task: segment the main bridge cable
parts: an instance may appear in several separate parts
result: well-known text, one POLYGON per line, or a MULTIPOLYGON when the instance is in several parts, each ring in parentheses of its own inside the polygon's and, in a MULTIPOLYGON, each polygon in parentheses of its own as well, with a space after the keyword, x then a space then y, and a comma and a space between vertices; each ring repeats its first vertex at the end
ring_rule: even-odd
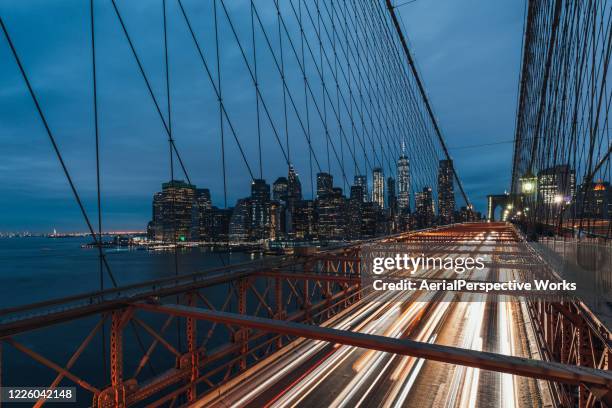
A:
MULTIPOLYGON (((379 17, 376 21, 380 31, 384 34, 385 39, 381 40, 387 49, 386 59, 393 61, 396 68, 394 77, 395 81, 395 95, 401 99, 400 106, 403 107, 409 106, 411 110, 410 114, 404 114, 412 121, 412 126, 419 128, 422 133, 421 137, 425 142, 416 144, 415 149, 422 153, 413 162, 420 162, 423 157, 429 157, 435 159, 427 161, 424 167, 429 176, 431 177, 420 184, 424 186, 435 186, 435 174, 437 173, 439 154, 438 147, 433 145, 434 139, 431 134, 434 131, 430 123, 429 127, 423 114, 422 100, 420 103, 413 89, 415 85, 409 81, 409 74, 403 62, 399 48, 397 37, 392 34, 392 30, 389 26, 391 22, 386 16, 383 6, 379 4, 377 8, 373 3, 372 7, 376 10, 379 17), (402 94, 398 93, 399 88, 408 90, 402 94), (429 154, 430 150, 436 153, 435 157, 429 154)), ((407 127, 410 127, 407 122, 407 127)))
MULTIPOLYGON (((78 205, 95 245, 99 247, 101 245, 100 240, 95 231, 71 176, 65 163, 54 136, 52 132, 29 80, 28 76, 20 59, 7 29, 1 16, 0 17, 0 25, 23 78, 25 82, 31 97, 35 105, 37 111, 64 173, 74 197, 78 205)), ((103 251, 100 251, 100 255, 105 268, 114 286, 117 287, 117 282, 113 274, 103 251)))
MULTIPOLYGON (((363 115, 363 101, 364 97, 361 91, 361 87, 365 81, 361 73, 359 51, 360 48, 366 48, 368 51, 366 56, 366 60, 368 69, 368 73, 375 72, 378 81, 384 81, 379 72, 381 68, 371 68, 370 59, 377 61, 381 59, 372 54, 370 47, 362 45, 356 31, 356 35, 352 36, 353 40, 352 43, 357 53, 357 58, 353 52, 352 47, 351 48, 347 42, 347 49, 340 43, 340 50, 344 53, 346 58, 350 61, 349 54, 353 57, 354 62, 357 67, 358 74, 357 76, 349 66, 348 70, 349 80, 351 75, 359 79, 361 107, 356 103, 351 95, 351 98, 358 107, 361 123, 364 133, 367 132, 363 115)), ((422 116, 419 111, 416 110, 418 103, 411 92, 412 88, 408 83, 403 88, 396 84, 395 89, 408 89, 408 93, 412 98, 409 103, 404 96, 403 100, 404 114, 412 124, 414 128, 420 127, 426 135, 428 131, 424 126, 422 116), (405 105, 409 105, 412 112, 405 112, 405 105), (415 118, 421 118, 421 120, 417 120, 415 124, 415 118)), ((366 29, 364 21, 361 21, 358 17, 357 9, 355 3, 353 3, 354 21, 354 25, 357 29, 357 26, 361 27, 362 36, 366 37, 367 33, 371 31, 366 29)), ((371 126, 374 126, 374 117, 367 107, 365 109, 369 117, 371 126)), ((371 105, 373 105, 373 97, 369 85, 367 95, 371 105)), ((376 114, 376 119, 380 122, 380 109, 375 109, 373 110, 376 114)), ((423 152, 423 146, 420 144, 416 144, 415 149, 423 152)), ((345 81, 347 81, 346 74, 342 68, 341 72, 344 77, 345 81)), ((396 66, 403 72, 401 65, 397 65, 399 58, 396 62, 396 66)), ((326 10, 331 19, 331 17, 329 10, 324 4, 326 10)), ((346 11, 343 14, 345 21, 347 16, 346 11)), ((373 139, 368 135, 371 143, 374 143, 373 139)), ((429 154, 421 154, 422 157, 429 156, 429 154)), ((405 74, 400 77, 405 80, 405 74)), ((345 28, 345 37, 348 33, 345 28)), ((327 29, 325 33, 329 36, 327 29)), ((426 139, 431 143, 430 138, 426 139)), ((422 185, 427 185, 427 183, 422 183, 422 185)), ((396 155, 399 152, 395 151, 396 155)), ((432 148, 431 144, 428 145, 432 148)))
MULTIPOLYGON (((431 112, 428 108, 430 107, 425 105, 425 110, 428 110, 430 119, 429 123, 428 121, 429 127, 425 122, 425 118, 422 116, 423 112, 419 110, 420 123, 422 123, 423 129, 428 135, 430 132, 437 133, 438 140, 443 142, 440 136, 439 129, 435 129, 437 124, 435 120, 430 120, 433 116, 431 112)), ((411 65, 412 74, 413 82, 415 82, 420 91, 422 91, 421 96, 424 95, 424 90, 420 87, 421 83, 416 81, 420 80, 419 79, 415 66, 411 65)), ((411 91, 409 94, 416 104, 420 104, 417 100, 417 96, 412 92, 412 87, 410 86, 411 91)), ((396 44, 395 53, 397 58, 400 59, 400 52, 396 44)), ((428 100, 420 97, 421 105, 427 104, 428 100)), ((431 137, 426 139, 429 143, 431 148, 435 150, 434 146, 430 143, 432 143, 431 137)), ((396 36, 398 32, 402 32, 399 26, 395 26, 396 36)), ((390 38, 391 34, 389 29, 387 26, 387 34, 390 38)), ((431 167, 435 167, 437 163, 431 163, 431 167)), ((434 180, 428 185, 432 185, 436 182, 434 180)), ((403 48, 404 57, 407 55, 403 48)), ((400 46, 406 45, 400 42, 400 46)), ((444 148, 444 142, 440 146, 444 148)), ((466 201, 466 206, 470 203, 466 201)), ((402 40, 403 36, 398 38, 402 40)), ((458 177, 454 177, 458 180, 458 177)), ((407 72, 405 75, 408 76, 407 72)), ((410 58, 411 61, 411 55, 410 58)))
MULTIPOLYGON (((407 59, 421 95, 425 104, 428 113, 440 142, 447 160, 452 160, 445 143, 428 99, 411 55, 404 36, 402 32, 396 15, 391 0, 385 0, 388 9, 399 37, 407 59)), ((466 193, 456 171, 454 164, 451 167, 455 178, 468 209, 472 207, 466 193)))

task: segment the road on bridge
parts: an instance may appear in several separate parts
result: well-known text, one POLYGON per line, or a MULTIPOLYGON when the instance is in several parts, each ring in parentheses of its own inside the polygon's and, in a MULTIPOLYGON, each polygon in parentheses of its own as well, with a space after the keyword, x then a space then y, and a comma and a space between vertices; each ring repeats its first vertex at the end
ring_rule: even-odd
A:
MULTIPOLYGON (((472 407, 478 405, 507 407, 522 406, 547 406, 552 402, 547 383, 543 381, 405 356, 315 340, 299 339, 255 366, 234 380, 204 396, 195 406, 304 407, 354 407, 365 406, 402 407, 406 406, 423 407, 431 406, 472 407)), ((514 298, 496 299, 486 294, 412 291, 369 292, 359 303, 326 322, 327 327, 452 346, 475 350, 532 358, 539 358, 525 303, 514 298)), ((472 226, 419 233, 411 236, 410 242, 435 241, 430 245, 440 245, 439 256, 470 253, 476 256, 481 252, 487 263, 516 252, 517 242, 512 227, 498 224, 481 224, 472 226)), ((520 270, 508 267, 500 268, 490 266, 482 270, 474 270, 464 277, 471 280, 505 281, 519 278, 520 270)), ((425 278, 456 278, 454 270, 432 270, 425 278)))

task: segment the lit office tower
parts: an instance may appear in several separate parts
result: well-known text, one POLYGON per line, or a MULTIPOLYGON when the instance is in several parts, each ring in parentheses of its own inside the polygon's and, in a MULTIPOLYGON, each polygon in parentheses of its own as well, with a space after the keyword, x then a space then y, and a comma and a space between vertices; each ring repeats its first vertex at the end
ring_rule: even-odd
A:
POLYGON ((373 182, 372 201, 378 204, 381 209, 384 208, 385 201, 384 198, 384 177, 382 169, 378 167, 373 169, 373 182))
POLYGON ((302 195, 301 184, 299 179, 299 175, 295 171, 292 165, 289 165, 288 175, 287 182, 288 180, 287 191, 287 201, 295 202, 296 201, 302 200, 302 195))
POLYGON ((209 189, 198 188, 196 191, 193 212, 192 238, 196 240, 211 240, 212 220, 212 203, 209 189))
POLYGON ((346 235, 348 239, 353 240, 359 239, 361 236, 361 226, 363 201, 363 190, 361 186, 353 185, 350 190, 350 198, 347 205, 347 224, 346 235))
POLYGON ((270 186, 262 179, 256 179, 252 181, 251 190, 251 207, 250 205, 251 214, 250 218, 251 224, 251 229, 250 231, 252 238, 260 239, 266 238, 269 221, 270 186))
POLYGON ((432 225, 435 213, 433 200, 432 189, 429 187, 424 187, 422 191, 415 194, 416 217, 420 227, 427 227, 432 225))
POLYGON ((189 238, 191 230, 193 218, 192 210, 196 194, 196 187, 183 181, 177 180, 173 180, 162 184, 162 191, 155 194, 153 201, 153 214, 152 227, 155 239, 168 242, 179 241, 183 241, 189 238))
POLYGON ((279 177, 273 184, 272 191, 273 189, 273 199, 277 201, 284 201, 287 199, 288 191, 288 181, 286 177, 279 177))
POLYGON ((410 184, 409 161, 406 155, 402 151, 402 154, 398 160, 397 165, 397 181, 398 193, 397 198, 398 210, 402 212, 409 212, 410 204, 410 184))
POLYGON ((453 165, 451 160, 440 160, 439 164, 438 183, 438 208, 441 224, 448 224, 453 222, 455 207, 454 186, 453 165))
POLYGON ((392 177, 388 177, 387 180, 387 203, 390 209, 394 212, 397 210, 396 186, 396 180, 392 177))
POLYGON ((357 186, 361 187, 362 195, 362 201, 365 202, 369 201, 368 198, 368 193, 367 176, 363 175, 355 175, 354 178, 354 185, 357 186))
POLYGON ((558 165, 556 166, 541 170, 538 174, 538 180, 537 184, 538 194, 538 199, 546 206, 550 206, 554 204, 558 205, 561 203, 570 204, 574 198, 576 189, 575 172, 567 165, 558 165))
POLYGON ((333 188, 333 177, 330 173, 322 172, 317 174, 317 198, 321 198, 331 193, 333 188))
POLYGON ((247 240, 249 237, 249 227, 251 223, 250 216, 251 212, 250 211, 251 203, 249 198, 246 198, 238 200, 232 212, 229 224, 229 241, 240 242, 247 240))

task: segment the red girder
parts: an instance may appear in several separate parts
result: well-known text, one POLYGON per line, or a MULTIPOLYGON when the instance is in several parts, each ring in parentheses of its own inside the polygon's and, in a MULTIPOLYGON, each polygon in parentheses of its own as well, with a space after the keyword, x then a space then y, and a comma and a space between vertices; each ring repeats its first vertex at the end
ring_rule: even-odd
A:
POLYGON ((612 374, 606 371, 564 364, 471 350, 441 345, 394 338, 317 326, 224 312, 219 312, 179 305, 160 305, 142 304, 137 307, 148 311, 241 326, 259 330, 331 342, 438 361, 547 380, 573 384, 585 384, 601 388, 612 389, 612 374))

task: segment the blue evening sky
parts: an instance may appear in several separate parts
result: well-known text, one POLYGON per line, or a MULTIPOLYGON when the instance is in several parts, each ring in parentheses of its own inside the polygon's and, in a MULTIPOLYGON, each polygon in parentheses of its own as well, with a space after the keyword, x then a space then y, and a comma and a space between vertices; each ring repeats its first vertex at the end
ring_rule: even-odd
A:
MULTIPOLYGON (((524 7, 524 1, 418 0, 399 8, 408 40, 437 117, 468 195, 478 210, 484 211, 486 194, 504 192, 510 181, 512 143, 466 148, 461 147, 509 141, 513 136, 524 7)), ((167 137, 108 0, 96 0, 96 19, 104 229, 144 229, 150 217, 152 194, 169 178, 167 137)), ((0 12, 20 55, 92 221, 96 219, 94 149, 93 137, 88 0, 5 0, 0 3, 0 12)), ((85 231, 85 225, 3 35, 0 39, 0 231, 85 231)), ((169 47, 171 56, 173 132, 193 183, 211 189, 215 205, 223 206, 218 105, 175 1, 168 0, 169 47)), ((220 20, 222 75, 223 96, 253 172, 258 176, 257 141, 254 135, 254 91, 226 21, 220 20)), ((161 1, 117 1, 162 110, 166 113, 161 24, 161 1)), ((228 206, 249 193, 250 178, 230 131, 226 128, 228 206)), ((215 76, 211 1, 183 0, 215 76)), ((270 127, 262 121, 264 151, 263 175, 270 184, 287 169, 270 127)), ((307 148, 302 136, 291 139, 291 157, 301 175, 308 196, 310 186, 307 148)), ((250 40, 250 13, 244 1, 226 1, 241 37, 250 40)), ((274 82, 272 61, 262 53, 259 63, 262 86, 274 82)), ((263 22, 275 19, 274 8, 258 1, 263 22)), ((271 105, 282 103, 282 93, 269 91, 265 96, 271 105)), ((297 72, 296 64, 288 61, 287 72, 297 72)), ((342 185, 338 169, 332 167, 338 185, 342 185)), ((275 119, 281 124, 280 109, 275 109, 275 119)), ((300 133, 294 122, 291 135, 300 133)), ((317 147, 323 162, 322 147, 317 147)), ((177 168, 177 178, 184 178, 177 168)))

